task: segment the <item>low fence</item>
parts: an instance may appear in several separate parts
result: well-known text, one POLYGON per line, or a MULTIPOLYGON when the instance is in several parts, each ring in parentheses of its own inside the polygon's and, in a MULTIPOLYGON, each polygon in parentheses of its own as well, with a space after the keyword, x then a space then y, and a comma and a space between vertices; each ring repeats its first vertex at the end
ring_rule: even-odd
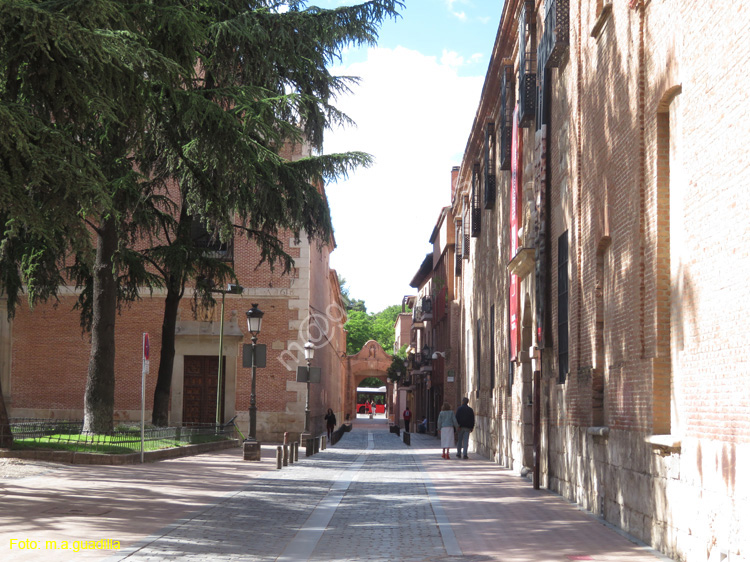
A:
MULTIPOLYGON (((104 434, 83 433, 83 421, 13 418, 9 421, 15 447, 28 448, 62 448, 73 451, 91 451, 107 453, 130 453, 140 451, 141 435, 140 424, 118 424, 114 431, 104 434)), ((211 424, 187 424, 171 427, 147 427, 144 432, 144 450, 148 451, 184 445, 234 438, 236 426, 232 423, 223 425, 211 424)), ((0 439, 3 435, 3 429, 0 425, 0 439)))

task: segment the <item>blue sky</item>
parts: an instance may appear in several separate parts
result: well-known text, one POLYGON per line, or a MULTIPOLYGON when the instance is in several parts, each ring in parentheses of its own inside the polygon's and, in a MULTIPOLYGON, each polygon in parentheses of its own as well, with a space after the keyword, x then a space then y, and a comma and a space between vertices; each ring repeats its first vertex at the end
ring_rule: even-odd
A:
MULTIPOLYGON (((474 117, 502 10, 502 0, 406 0, 402 16, 396 21, 387 21, 381 30, 378 46, 349 51, 333 73, 361 77, 352 94, 337 100, 335 104, 357 123, 356 128, 338 129, 326 133, 325 153, 360 150, 373 154, 376 163, 370 168, 358 170, 347 179, 327 186, 337 246, 331 257, 331 266, 346 279, 351 296, 365 301, 369 312, 377 312, 390 305, 400 303, 403 296, 416 293, 409 285, 430 247, 429 239, 442 207, 450 204, 450 169, 460 163, 474 117)), ((341 3, 333 0, 310 2, 327 8, 341 3)))

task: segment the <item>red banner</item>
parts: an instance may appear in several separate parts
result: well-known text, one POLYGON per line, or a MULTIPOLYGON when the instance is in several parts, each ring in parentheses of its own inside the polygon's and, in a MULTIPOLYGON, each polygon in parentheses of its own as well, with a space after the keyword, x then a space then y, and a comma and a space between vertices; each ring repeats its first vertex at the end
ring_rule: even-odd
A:
MULTIPOLYGON (((513 115, 513 124, 511 146, 510 226, 510 260, 514 257, 518 250, 518 233, 519 229, 522 191, 522 139, 518 119, 519 110, 517 105, 513 115)), ((520 323, 520 284, 517 275, 510 275, 509 301, 510 323, 510 359, 516 359, 519 349, 520 323)))

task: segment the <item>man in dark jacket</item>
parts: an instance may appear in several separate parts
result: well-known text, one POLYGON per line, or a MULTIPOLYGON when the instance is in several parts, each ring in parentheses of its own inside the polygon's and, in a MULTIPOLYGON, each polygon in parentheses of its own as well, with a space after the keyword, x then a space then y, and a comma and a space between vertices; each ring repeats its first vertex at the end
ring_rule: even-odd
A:
POLYGON ((468 449, 469 435, 473 429, 475 424, 475 417, 473 409, 468 405, 469 399, 465 396, 462 400, 462 405, 456 411, 456 418, 459 426, 457 438, 457 458, 468 459, 467 453, 468 449))

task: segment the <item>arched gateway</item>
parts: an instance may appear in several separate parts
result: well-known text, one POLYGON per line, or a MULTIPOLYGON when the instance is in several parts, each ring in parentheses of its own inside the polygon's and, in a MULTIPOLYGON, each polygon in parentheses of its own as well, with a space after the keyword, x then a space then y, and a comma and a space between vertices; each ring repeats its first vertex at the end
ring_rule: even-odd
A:
POLYGON ((381 345, 376 340, 369 340, 357 354, 346 356, 346 367, 347 371, 345 405, 345 412, 349 419, 356 419, 356 388, 365 379, 371 377, 378 378, 386 387, 386 393, 387 415, 393 411, 393 386, 387 378, 387 369, 391 366, 392 356, 385 352, 381 345))

